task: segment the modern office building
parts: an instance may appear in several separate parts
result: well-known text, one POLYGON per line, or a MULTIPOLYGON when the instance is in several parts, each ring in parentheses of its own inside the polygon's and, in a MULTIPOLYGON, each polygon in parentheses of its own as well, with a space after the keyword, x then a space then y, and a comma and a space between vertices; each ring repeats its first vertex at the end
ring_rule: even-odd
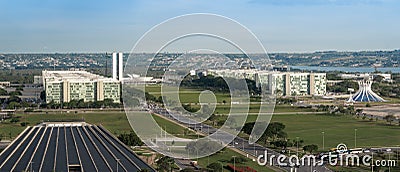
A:
POLYGON ((226 69, 222 70, 207 70, 208 74, 218 76, 224 77, 239 78, 243 78, 252 80, 256 81, 257 86, 261 86, 265 87, 274 92, 279 96, 304 96, 313 95, 320 96, 326 94, 326 87, 327 79, 325 73, 305 73, 289 72, 269 71, 265 71, 252 69, 242 70, 233 70, 226 69))
POLYGON ((46 94, 46 102, 48 103, 52 102, 56 103, 69 102, 72 100, 80 100, 82 99, 86 102, 102 101, 106 99, 112 99, 116 103, 120 103, 120 81, 116 80, 112 78, 108 78, 98 75, 90 73, 86 71, 42 71, 43 82, 43 86, 45 90, 46 94))
POLYGON ((46 93, 46 102, 48 103, 52 102, 57 103, 69 102, 72 100, 82 100, 86 102, 102 101, 108 99, 112 99, 116 103, 120 103, 121 82, 123 79, 123 53, 113 53, 112 56, 113 65, 112 68, 112 78, 109 78, 91 73, 86 71, 73 70, 69 71, 42 71, 42 76, 36 78, 41 78, 42 82, 36 81, 39 83, 43 83, 43 87, 46 93))

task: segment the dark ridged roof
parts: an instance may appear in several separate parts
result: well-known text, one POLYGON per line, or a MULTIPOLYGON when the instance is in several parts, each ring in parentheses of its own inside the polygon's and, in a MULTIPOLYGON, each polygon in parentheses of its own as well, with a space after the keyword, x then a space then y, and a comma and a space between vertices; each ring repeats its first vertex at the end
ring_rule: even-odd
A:
POLYGON ((110 134, 107 130, 100 126, 96 126, 81 122, 82 123, 47 123, 32 127, 27 128, 4 150, 0 153, 0 171, 55 171, 59 172, 76 171, 117 171, 117 166, 119 171, 139 171, 142 169, 148 169, 155 172, 151 167, 140 159, 140 158, 121 142, 110 134))

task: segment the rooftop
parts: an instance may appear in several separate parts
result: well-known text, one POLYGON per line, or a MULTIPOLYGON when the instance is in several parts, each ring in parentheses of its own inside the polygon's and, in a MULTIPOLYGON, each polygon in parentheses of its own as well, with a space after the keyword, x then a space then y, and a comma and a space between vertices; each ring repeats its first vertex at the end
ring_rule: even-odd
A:
POLYGON ((46 71, 42 71, 42 75, 43 79, 47 82, 60 82, 64 81, 75 82, 85 82, 94 81, 92 82, 99 81, 106 81, 118 82, 117 80, 99 75, 94 74, 86 71, 48 71, 44 70, 46 71))
POLYGON ((0 153, 0 171, 84 171, 139 171, 142 169, 148 169, 151 171, 155 171, 126 146, 107 131, 107 130, 100 126, 91 125, 84 122, 48 122, 32 127, 27 128, 4 150, 0 153))

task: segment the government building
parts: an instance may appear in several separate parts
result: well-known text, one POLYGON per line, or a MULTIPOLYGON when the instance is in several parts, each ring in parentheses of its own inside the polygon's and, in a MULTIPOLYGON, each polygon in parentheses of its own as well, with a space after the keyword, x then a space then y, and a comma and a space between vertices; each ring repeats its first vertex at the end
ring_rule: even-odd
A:
POLYGON ((55 103, 69 102, 72 100, 79 100, 83 99, 85 103, 86 102, 102 101, 106 99, 112 99, 116 103, 120 103, 120 81, 112 78, 108 78, 98 75, 90 73, 86 71, 42 71, 43 82, 43 86, 45 90, 46 99, 46 103, 54 102, 55 103))
POLYGON ((52 102, 57 103, 69 102, 72 100, 82 100, 85 102, 89 102, 102 101, 107 99, 111 99, 115 103, 120 103, 121 91, 121 82, 123 78, 123 53, 113 53, 112 56, 113 67, 112 78, 109 78, 95 74, 85 71, 76 70, 62 71, 42 71, 42 76, 35 78, 41 84, 42 84, 45 91, 46 103, 52 102))
POLYGON ((207 70, 207 74, 216 76, 232 78, 243 78, 255 81, 258 87, 262 86, 273 92, 278 96, 321 96, 326 94, 326 84, 327 82, 326 73, 314 73, 292 72, 267 71, 252 69, 242 69, 238 70, 225 69, 221 70, 207 70))

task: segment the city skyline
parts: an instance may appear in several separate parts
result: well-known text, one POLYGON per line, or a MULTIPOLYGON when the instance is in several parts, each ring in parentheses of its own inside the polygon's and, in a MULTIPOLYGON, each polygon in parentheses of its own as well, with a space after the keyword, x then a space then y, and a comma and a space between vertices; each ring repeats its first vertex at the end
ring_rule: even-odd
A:
POLYGON ((293 2, 288 0, 246 1, 191 1, 175 0, 171 2, 153 1, 146 2, 138 1, 120 1, 116 2, 94 1, 35 1, 19 0, 17 1, 4 1, 0 2, 3 9, 0 13, 0 21, 4 24, 0 29, 0 52, 5 53, 32 52, 107 52, 118 51, 129 52, 137 40, 148 30, 159 23, 173 17, 190 13, 212 13, 225 16, 237 21, 251 30, 260 40, 268 52, 309 52, 330 50, 347 51, 378 50, 391 50, 400 48, 398 42, 400 25, 395 22, 399 16, 400 3, 394 0, 302 0, 293 2))

